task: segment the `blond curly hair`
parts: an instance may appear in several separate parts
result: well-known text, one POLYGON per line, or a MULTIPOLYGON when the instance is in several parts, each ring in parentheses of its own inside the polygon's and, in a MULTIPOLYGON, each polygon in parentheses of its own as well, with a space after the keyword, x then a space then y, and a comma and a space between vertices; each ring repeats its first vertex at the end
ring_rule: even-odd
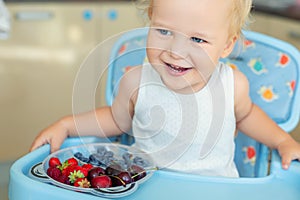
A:
MULTIPOLYGON (((229 30, 231 34, 240 37, 242 36, 242 30, 248 29, 247 28, 251 20, 250 19, 250 13, 252 6, 252 0, 232 0, 233 5, 232 9, 229 13, 229 20, 231 21, 230 25, 229 30)), ((134 3, 136 3, 137 8, 141 10, 145 17, 149 20, 149 16, 150 18, 151 16, 153 5, 153 0, 138 0, 134 3)))

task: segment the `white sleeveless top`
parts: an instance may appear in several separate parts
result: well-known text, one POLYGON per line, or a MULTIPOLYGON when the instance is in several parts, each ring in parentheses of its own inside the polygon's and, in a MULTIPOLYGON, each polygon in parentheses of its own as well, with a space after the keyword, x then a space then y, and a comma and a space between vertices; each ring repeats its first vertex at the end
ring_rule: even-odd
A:
POLYGON ((152 156, 158 167, 166 169, 208 176, 238 177, 238 173, 233 160, 235 151, 234 136, 236 125, 234 110, 234 87, 233 72, 231 68, 220 62, 212 76, 204 88, 194 94, 179 94, 167 88, 163 83, 159 75, 149 63, 144 63, 142 70, 141 80, 133 120, 132 129, 135 140, 135 145, 152 156))

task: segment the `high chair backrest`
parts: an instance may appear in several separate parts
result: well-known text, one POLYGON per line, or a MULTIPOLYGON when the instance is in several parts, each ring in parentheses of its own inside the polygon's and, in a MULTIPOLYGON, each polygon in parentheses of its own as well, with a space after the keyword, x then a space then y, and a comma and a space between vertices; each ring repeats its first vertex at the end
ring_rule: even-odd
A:
MULTIPOLYGON (((237 68, 246 75, 250 83, 250 95, 254 103, 261 107, 278 125, 288 132, 292 130, 298 122, 300 106, 299 79, 300 55, 299 51, 288 43, 279 40, 259 33, 248 31, 244 33, 245 39, 243 43, 244 47, 237 44, 230 57, 221 60, 233 68, 237 68)), ((143 28, 127 32, 121 36, 114 46, 111 52, 106 89, 106 96, 107 104, 111 105, 118 89, 118 84, 121 77, 126 70, 130 67, 142 64, 146 56, 146 50, 145 48, 148 30, 147 28, 143 28)), ((239 133, 236 139, 236 150, 235 161, 241 177, 259 177, 268 175, 268 166, 269 152, 268 148, 243 134, 239 133)), ((129 143, 129 137, 123 137, 123 143, 129 143)), ((257 124, 263 126, 260 122, 257 124)))

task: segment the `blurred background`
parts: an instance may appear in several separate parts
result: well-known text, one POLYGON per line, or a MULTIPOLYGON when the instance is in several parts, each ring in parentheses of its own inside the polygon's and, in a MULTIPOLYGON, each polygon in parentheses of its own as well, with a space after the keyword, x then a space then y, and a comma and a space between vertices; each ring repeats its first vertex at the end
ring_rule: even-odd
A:
MULTIPOLYGON (((72 93, 74 81, 81 64, 95 46, 110 37, 123 31, 144 26, 144 21, 140 11, 136 7, 133 0, 55 0, 51 1, 45 0, 5 0, 6 9, 0 9, 0 137, 0 200, 7 200, 7 184, 9 180, 9 168, 14 161, 27 153, 34 138, 40 131, 61 117, 72 113, 72 93)), ((253 21, 250 26, 250 30, 261 32, 273 36, 291 43, 300 49, 300 0, 254 0, 253 21)), ((104 105, 104 94, 105 76, 100 82, 96 100, 97 105, 104 105)), ((291 134, 300 142, 300 125, 291 134)), ((101 64, 108 62, 104 60, 101 64)))

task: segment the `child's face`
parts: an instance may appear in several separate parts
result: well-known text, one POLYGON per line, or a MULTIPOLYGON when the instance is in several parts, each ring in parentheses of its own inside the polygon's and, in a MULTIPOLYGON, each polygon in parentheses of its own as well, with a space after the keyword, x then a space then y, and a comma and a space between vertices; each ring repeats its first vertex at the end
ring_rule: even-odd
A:
POLYGON ((227 56, 233 48, 236 37, 229 35, 229 12, 231 9, 232 1, 216 0, 153 0, 153 8, 150 14, 151 23, 148 37, 147 50, 147 55, 150 62, 160 75, 164 83, 172 90, 182 93, 191 93, 202 88, 214 70, 219 58, 227 56))

